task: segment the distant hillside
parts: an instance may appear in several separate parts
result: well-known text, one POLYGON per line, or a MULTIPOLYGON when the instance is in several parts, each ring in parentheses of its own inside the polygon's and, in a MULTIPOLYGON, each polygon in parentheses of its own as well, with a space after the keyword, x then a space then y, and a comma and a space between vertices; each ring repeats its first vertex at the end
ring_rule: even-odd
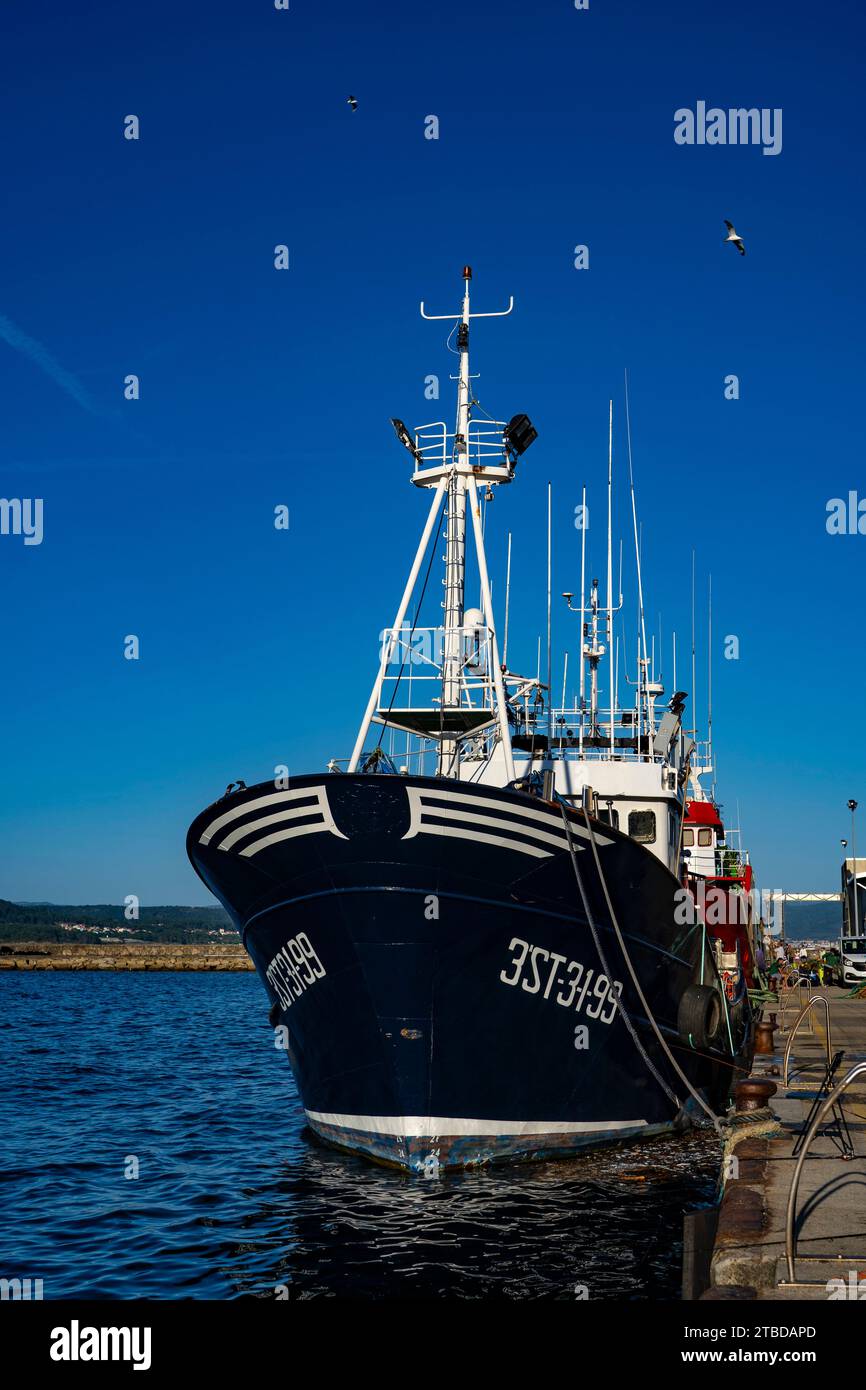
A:
MULTIPOLYGON (((127 921, 122 906, 110 904, 76 906, 41 903, 17 904, 0 898, 0 940, 61 941, 128 937, 140 941, 201 943, 217 940, 235 941, 239 938, 227 913, 220 907, 163 906, 140 908, 138 921, 127 921)), ((785 933, 789 939, 833 939, 840 934, 841 903, 792 903, 785 907, 785 933)))
POLYGON ((59 941, 131 937, 136 940, 184 943, 208 942, 217 939, 236 941, 238 936, 227 913, 220 907, 195 907, 173 906, 141 907, 137 920, 127 920, 123 906, 111 904, 83 905, 63 905, 43 903, 17 904, 0 898, 0 940, 59 941))
POLYGON ((793 940, 814 939, 834 939, 841 934, 841 902, 833 903, 791 903, 785 905, 784 913, 785 937, 793 940))

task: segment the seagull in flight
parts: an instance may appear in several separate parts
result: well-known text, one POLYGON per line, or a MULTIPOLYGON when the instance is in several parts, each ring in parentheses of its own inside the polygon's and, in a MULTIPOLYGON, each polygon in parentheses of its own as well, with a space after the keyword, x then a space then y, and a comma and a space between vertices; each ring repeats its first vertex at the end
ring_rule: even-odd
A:
POLYGON ((349 104, 351 109, 353 112, 357 110, 358 104, 357 100, 352 94, 347 99, 347 104, 349 104))
POLYGON ((736 248, 741 256, 745 255, 745 247, 742 239, 737 233, 733 225, 729 220, 725 219, 725 225, 728 230, 728 235, 725 239, 725 243, 732 243, 736 248))

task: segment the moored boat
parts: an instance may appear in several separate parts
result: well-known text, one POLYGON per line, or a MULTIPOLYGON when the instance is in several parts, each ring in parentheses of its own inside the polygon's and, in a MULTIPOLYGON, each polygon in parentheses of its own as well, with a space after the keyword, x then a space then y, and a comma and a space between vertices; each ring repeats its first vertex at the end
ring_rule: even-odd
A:
POLYGON ((671 1130, 695 1104, 711 1113, 724 1107, 737 1051, 727 1021, 725 988, 701 921, 683 922, 681 838, 693 744, 683 728, 683 691, 659 708, 664 692, 642 645, 632 707, 620 708, 612 658, 607 705, 602 706, 599 673, 614 639, 610 520, 611 452, 608 459, 608 568, 606 601, 596 580, 580 598, 580 696, 555 710, 548 681, 509 671, 492 605, 480 494, 511 483, 537 433, 526 415, 495 421, 476 408, 469 373, 470 269, 466 266, 461 313, 423 317, 453 320, 460 363, 455 428, 438 421, 410 432, 400 420, 391 422, 413 461, 413 484, 434 494, 394 623, 382 633, 378 670, 352 754, 323 772, 234 788, 194 819, 186 843, 195 870, 233 917, 267 991, 312 1131, 328 1142, 413 1171, 572 1153, 581 1147, 671 1130), (427 584, 442 530, 445 538, 444 622, 420 626, 427 584), (465 604, 470 537, 481 606, 465 604))

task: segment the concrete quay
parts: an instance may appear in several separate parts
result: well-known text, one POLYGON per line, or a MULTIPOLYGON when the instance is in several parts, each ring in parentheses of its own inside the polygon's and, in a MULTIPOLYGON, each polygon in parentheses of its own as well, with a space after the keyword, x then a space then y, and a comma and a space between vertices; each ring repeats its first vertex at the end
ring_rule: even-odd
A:
MULTIPOLYGON (((784 1084, 784 1052, 800 1008, 792 997, 785 1006, 765 1005, 764 1018, 774 1012, 780 1025, 774 1033, 774 1054, 755 1055, 752 1077, 773 1081, 778 1088, 767 1108, 736 1118, 726 1153, 725 1182, 710 1267, 712 1287, 703 1298, 752 1298, 760 1301, 791 1300, 866 1299, 866 1073, 856 1078, 840 1099, 855 1152, 852 1159, 844 1159, 825 1128, 839 1136, 831 1111, 810 1148, 802 1170, 795 1212, 795 1271, 791 1282, 786 1259, 786 1212, 796 1161, 792 1153, 823 1079, 827 1052, 826 1016, 822 1004, 814 1004, 792 1038, 788 1085, 784 1084)), ((849 999, 841 988, 814 990, 828 1002, 831 1052, 845 1051, 834 1080, 838 1083, 856 1063, 866 1061, 866 999, 849 999)))

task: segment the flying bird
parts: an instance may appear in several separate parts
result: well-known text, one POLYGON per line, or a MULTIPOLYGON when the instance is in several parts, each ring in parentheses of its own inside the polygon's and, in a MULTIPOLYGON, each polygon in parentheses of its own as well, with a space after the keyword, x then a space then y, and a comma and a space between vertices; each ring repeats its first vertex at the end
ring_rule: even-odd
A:
POLYGON ((357 100, 352 94, 347 99, 347 104, 349 104, 351 109, 353 112, 357 110, 358 104, 357 100))
POLYGON ((741 256, 746 254, 743 240, 737 233, 733 225, 729 220, 725 219, 725 225, 728 229, 728 235, 725 239, 725 243, 732 243, 736 248, 741 256))

